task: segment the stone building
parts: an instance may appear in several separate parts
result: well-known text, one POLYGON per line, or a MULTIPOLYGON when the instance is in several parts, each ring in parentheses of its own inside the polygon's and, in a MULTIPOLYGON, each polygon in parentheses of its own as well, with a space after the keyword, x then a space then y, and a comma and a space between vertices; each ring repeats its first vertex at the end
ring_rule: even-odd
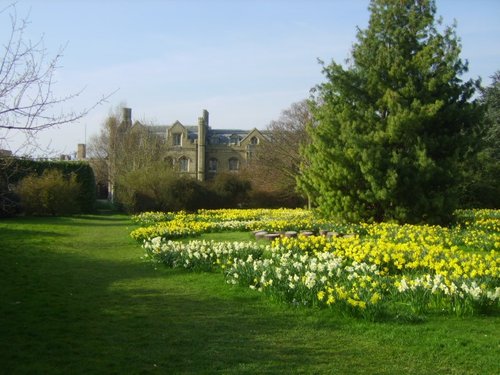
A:
MULTIPOLYGON (((247 165, 254 155, 257 147, 266 140, 266 133, 260 131, 255 128, 251 130, 229 129, 212 129, 209 124, 209 112, 203 109, 202 116, 198 118, 198 125, 185 125, 178 121, 166 126, 147 126, 151 131, 164 139, 168 162, 177 167, 179 171, 187 174, 201 181, 212 179, 217 173, 232 172, 237 172, 247 165)), ((130 108, 123 108, 123 120, 132 124, 130 108)))

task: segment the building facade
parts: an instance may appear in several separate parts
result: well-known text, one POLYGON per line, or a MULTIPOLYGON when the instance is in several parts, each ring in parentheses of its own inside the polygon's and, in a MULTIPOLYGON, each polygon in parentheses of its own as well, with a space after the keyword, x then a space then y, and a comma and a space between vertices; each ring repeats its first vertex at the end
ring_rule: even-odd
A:
MULTIPOLYGON (((185 125, 176 120, 172 125, 162 126, 147 126, 151 131, 165 140, 167 162, 176 167, 180 172, 185 173, 201 181, 212 179, 219 173, 236 173, 246 166, 251 160, 260 144, 267 140, 265 132, 261 132, 255 128, 251 130, 229 129, 212 129, 209 124, 209 112, 203 109, 202 116, 198 118, 198 125, 185 125)), ((131 122, 131 108, 123 108, 124 120, 131 122)))

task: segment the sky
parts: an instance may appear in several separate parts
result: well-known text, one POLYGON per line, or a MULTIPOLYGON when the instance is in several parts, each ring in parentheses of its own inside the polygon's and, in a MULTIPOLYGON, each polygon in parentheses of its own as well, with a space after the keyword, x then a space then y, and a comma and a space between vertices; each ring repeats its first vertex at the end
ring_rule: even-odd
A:
MULTIPOLYGON (((64 46, 64 51, 55 74, 54 95, 61 97, 84 90, 79 96, 66 103, 56 111, 78 111, 91 107, 103 97, 113 93, 107 100, 78 122, 37 133, 37 141, 43 150, 64 154, 74 154, 78 143, 87 143, 92 135, 97 135, 107 116, 122 105, 132 108, 133 119, 152 124, 169 125, 177 120, 186 125, 195 125, 204 108, 209 111, 211 128, 263 129, 293 103, 309 97, 311 88, 325 80, 318 61, 343 63, 349 56, 358 28, 367 28, 369 0, 141 0, 18 0, 16 6, 17 18, 27 18, 30 22, 23 38, 36 41, 42 37, 49 56, 53 56, 64 46)), ((490 78, 500 67, 500 0, 437 0, 437 15, 442 16, 444 25, 456 24, 462 47, 461 57, 469 61, 469 72, 464 78, 481 78, 485 85, 492 83, 490 78)), ((18 151, 20 136, 10 131, 7 138, 0 140, 0 147, 18 151)), ((4 45, 9 34, 8 11, 0 14, 0 45, 4 45)), ((0 0, 0 11, 13 2, 0 0)))

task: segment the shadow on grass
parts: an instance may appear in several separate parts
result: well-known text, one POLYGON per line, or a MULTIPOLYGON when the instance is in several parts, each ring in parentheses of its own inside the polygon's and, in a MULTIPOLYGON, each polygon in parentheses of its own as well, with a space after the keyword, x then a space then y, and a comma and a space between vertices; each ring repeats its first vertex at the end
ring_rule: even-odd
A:
POLYGON ((98 214, 94 214, 78 215, 74 217, 76 218, 86 220, 96 221, 113 222, 117 222, 117 220, 125 222, 131 222, 130 217, 126 215, 117 213, 115 214, 102 214, 96 213, 98 214))
POLYGON ((18 241, 18 242, 24 238, 28 237, 35 238, 45 236, 56 238, 59 237, 64 237, 68 235, 53 231, 47 231, 30 229, 18 228, 9 228, 3 227, 1 230, 1 237, 3 244, 7 241, 18 241))
MULTIPOLYGON (((298 321, 284 310, 275 309, 264 303, 260 295, 250 292, 235 290, 223 285, 222 276, 217 274, 193 274, 180 271, 161 269, 154 271, 150 264, 130 261, 99 260, 73 254, 46 253, 34 259, 31 253, 5 253, 0 269, 1 274, 0 311, 2 323, 0 339, 0 362, 5 373, 146 373, 150 372, 195 374, 202 373, 255 373, 279 368, 291 374, 296 366, 319 361, 320 348, 297 347, 297 342, 284 341, 282 332, 292 330, 298 321)), ((303 338, 299 334, 296 339, 301 342, 303 338)))
POLYGON ((54 218, 54 222, 51 222, 51 225, 55 224, 77 226, 89 226, 89 222, 94 225, 101 223, 104 225, 109 226, 121 227, 125 224, 136 225, 131 221, 129 216, 120 214, 112 215, 89 214, 85 215, 80 215, 61 217, 54 218))
POLYGON ((0 224, 12 226, 20 225, 24 226, 28 225, 39 226, 41 225, 46 226, 89 226, 89 222, 101 222, 107 226, 113 226, 117 227, 125 224, 136 225, 131 221, 129 216, 121 214, 108 215, 92 214, 88 214, 84 215, 64 216, 41 216, 33 217, 23 216, 7 218, 0 218, 0 224))
POLYGON ((495 322, 487 320, 457 321, 456 328, 445 320, 423 325, 372 324, 353 320, 346 321, 331 315, 328 311, 297 309, 272 305, 263 296, 251 290, 226 286, 220 274, 187 273, 181 270, 169 270, 160 265, 155 272, 151 264, 139 261, 142 251, 128 236, 127 217, 115 217, 110 220, 88 220, 88 227, 81 227, 86 220, 62 218, 33 221, 37 226, 11 227, 0 222, 0 276, 0 363, 3 374, 255 374, 267 373, 278 374, 315 373, 364 374, 491 373, 497 362, 498 340, 492 340, 495 322), (5 227, 10 231, 9 238, 14 238, 13 233, 25 233, 26 240, 17 242, 6 241, 5 227))

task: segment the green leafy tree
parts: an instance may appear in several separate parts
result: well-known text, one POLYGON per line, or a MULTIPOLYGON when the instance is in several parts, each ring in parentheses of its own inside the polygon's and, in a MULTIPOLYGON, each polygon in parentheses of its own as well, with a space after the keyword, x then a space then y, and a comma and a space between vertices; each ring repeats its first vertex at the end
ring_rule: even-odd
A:
POLYGON ((464 184, 464 195, 462 199, 462 205, 465 207, 488 208, 496 208, 500 207, 500 71, 497 71, 492 77, 492 84, 481 90, 481 96, 480 101, 483 106, 484 112, 483 130, 480 142, 480 146, 481 150, 474 159, 468 161, 464 165, 464 170, 468 173, 467 178, 464 184))
POLYGON ((497 71, 493 76, 493 83, 482 92, 482 100, 486 108, 484 141, 485 143, 485 151, 493 164, 500 167, 500 71, 497 71))
POLYGON ((308 129, 312 142, 304 148, 307 164, 299 178, 300 187, 308 193, 324 216, 340 218, 350 221, 447 222, 457 203, 462 174, 459 164, 474 151, 471 146, 480 113, 478 105, 470 100, 480 82, 474 80, 462 81, 460 76, 467 71, 467 63, 460 60, 461 47, 454 27, 444 27, 435 19, 436 7, 433 0, 373 0, 369 7, 371 14, 367 29, 359 30, 347 69, 334 62, 322 68, 327 80, 316 87, 315 106, 312 111, 316 122, 308 129))

